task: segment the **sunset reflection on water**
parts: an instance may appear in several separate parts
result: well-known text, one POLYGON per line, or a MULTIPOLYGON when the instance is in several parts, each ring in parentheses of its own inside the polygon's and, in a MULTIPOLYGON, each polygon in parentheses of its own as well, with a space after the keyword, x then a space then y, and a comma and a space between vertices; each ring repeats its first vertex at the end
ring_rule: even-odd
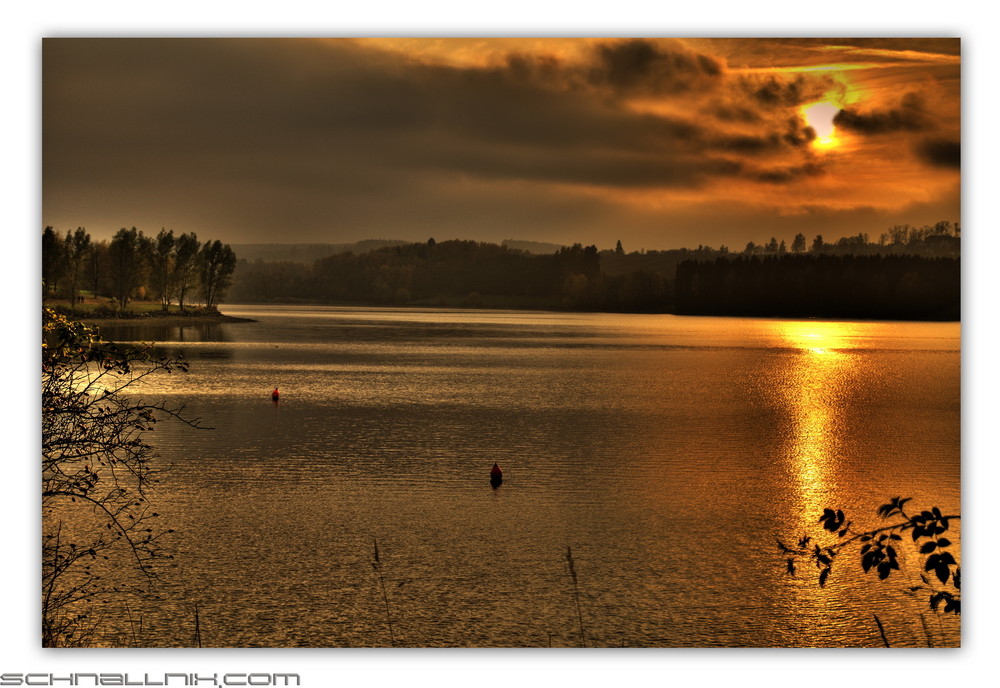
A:
POLYGON ((782 388, 784 400, 790 423, 788 458, 797 488, 797 502, 800 524, 804 527, 812 526, 823 509, 830 506, 829 495, 836 488, 838 449, 845 431, 844 414, 844 396, 855 374, 856 357, 850 352, 853 331, 851 323, 803 321, 775 322, 782 341, 794 350, 785 377, 787 382, 782 388))
MULTIPOLYGON (((189 643, 190 599, 216 620, 210 641, 218 645, 350 647, 388 643, 382 598, 367 555, 377 535, 393 610, 402 611, 394 632, 416 647, 579 645, 579 625, 563 554, 570 545, 580 573, 580 598, 589 644, 619 647, 876 647, 882 644, 871 614, 877 612, 895 645, 926 646, 920 615, 927 601, 907 596, 900 578, 880 584, 845 556, 822 588, 809 561, 790 577, 773 539, 791 544, 805 533, 823 536, 817 520, 824 507, 841 508, 862 527, 877 527, 873 509, 887 496, 900 493, 928 506, 958 509, 958 330, 954 324, 801 321, 409 309, 372 311, 335 307, 248 306, 231 312, 257 321, 230 325, 213 340, 167 343, 195 362, 189 374, 150 380, 142 394, 188 405, 214 431, 193 433, 181 424, 161 423, 153 439, 168 470, 156 496, 169 526, 182 534, 177 568, 165 585, 164 602, 141 611, 160 631, 150 644, 168 646, 189 643), (487 477, 494 461, 504 468, 504 485, 493 491, 487 477), (282 388, 280 407, 269 400, 274 386, 282 388)), ((934 644, 956 646, 958 627, 936 630, 934 644)))

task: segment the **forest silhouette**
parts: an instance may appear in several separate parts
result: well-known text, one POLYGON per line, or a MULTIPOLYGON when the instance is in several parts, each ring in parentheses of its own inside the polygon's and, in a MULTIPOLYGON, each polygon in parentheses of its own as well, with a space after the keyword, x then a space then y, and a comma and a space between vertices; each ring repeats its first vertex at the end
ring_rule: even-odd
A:
POLYGON ((598 311, 759 316, 960 320, 960 228, 945 221, 932 227, 895 226, 872 243, 864 233, 828 244, 818 235, 807 248, 804 235, 797 235, 790 248, 773 238, 761 246, 750 241, 742 251, 732 252, 726 247, 626 252, 619 241, 614 251, 576 244, 548 254, 530 253, 507 244, 457 240, 389 245, 363 252, 344 251, 310 262, 239 259, 228 300, 240 302, 531 308, 598 311))

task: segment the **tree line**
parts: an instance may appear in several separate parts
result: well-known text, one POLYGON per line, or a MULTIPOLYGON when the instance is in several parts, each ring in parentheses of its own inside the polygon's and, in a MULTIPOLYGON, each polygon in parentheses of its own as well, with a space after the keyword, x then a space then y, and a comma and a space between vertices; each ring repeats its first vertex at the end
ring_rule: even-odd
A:
POLYGON ((749 241, 741 252, 745 255, 771 256, 791 254, 836 255, 914 255, 928 257, 959 257, 961 230, 959 223, 940 221, 932 225, 915 226, 907 224, 895 225, 879 235, 878 240, 872 240, 867 232, 860 232, 856 235, 844 236, 833 242, 826 242, 820 233, 807 243, 806 235, 800 233, 796 234, 790 246, 774 237, 767 242, 760 244, 749 241))
POLYGON ((750 242, 738 253, 725 246, 627 252, 619 240, 614 251, 575 244, 547 254, 535 254, 507 245, 464 240, 434 241, 385 246, 370 251, 337 253, 309 263, 290 261, 239 260, 231 247, 219 241, 200 242, 194 233, 175 234, 165 229, 149 237, 135 228, 119 230, 110 241, 94 242, 82 227, 61 235, 48 226, 43 233, 43 296, 65 298, 75 305, 83 292, 106 296, 121 311, 134 299, 158 300, 165 311, 176 301, 182 311, 196 297, 213 310, 224 297, 245 302, 301 302, 571 309, 622 312, 666 312, 747 315, 823 315, 833 317, 958 317, 960 229, 956 223, 940 222, 932 226, 893 226, 873 243, 864 232, 828 243, 819 234, 810 241, 799 232, 789 245, 774 238, 762 244, 750 242))
POLYGON ((752 256, 717 257, 714 261, 685 261, 678 266, 676 282, 676 313, 716 315, 897 319, 960 320, 960 261, 956 258, 927 258, 919 256, 840 256, 818 255, 752 256))
POLYGON ((148 236, 134 227, 121 229, 108 241, 95 242, 83 227, 68 231, 63 236, 49 225, 42 233, 42 266, 43 298, 65 298, 75 307, 85 291, 109 298, 117 311, 124 311, 132 300, 158 300, 165 311, 176 300, 181 311, 199 295, 206 308, 215 309, 230 287, 237 260, 232 248, 218 240, 200 241, 194 232, 177 235, 171 230, 162 229, 156 236, 148 236))
POLYGON ((238 261, 231 297, 236 301, 283 302, 303 301, 397 305, 496 306, 518 308, 562 308, 588 310, 643 311, 663 310, 668 302, 668 282, 672 276, 639 270, 620 275, 606 274, 601 270, 601 256, 596 246, 572 245, 545 256, 493 243, 461 240, 431 241, 390 247, 359 254, 341 253, 323 258, 310 265, 288 261, 238 261))
POLYGON ((494 303, 522 307, 569 305, 584 305, 577 300, 601 274, 597 247, 577 244, 549 255, 536 255, 493 243, 460 240, 430 241, 383 248, 363 253, 339 253, 316 261, 311 265, 291 262, 239 261, 232 292, 234 300, 276 302, 302 300, 383 304, 438 303, 453 305, 479 306, 494 303))
POLYGON ((874 243, 863 233, 827 244, 819 234, 810 243, 800 232, 789 247, 775 239, 761 245, 750 242, 742 252, 732 252, 726 246, 626 252, 619 240, 614 251, 576 244, 547 255, 532 254, 506 245, 460 240, 406 244, 360 253, 338 253, 308 264, 289 261, 238 261, 231 296, 237 301, 444 305, 574 309, 620 312, 671 312, 727 314, 826 315, 842 317, 957 317, 959 308, 959 227, 944 221, 934 226, 893 228, 874 243), (805 259, 799 262, 767 262, 794 258, 805 259))

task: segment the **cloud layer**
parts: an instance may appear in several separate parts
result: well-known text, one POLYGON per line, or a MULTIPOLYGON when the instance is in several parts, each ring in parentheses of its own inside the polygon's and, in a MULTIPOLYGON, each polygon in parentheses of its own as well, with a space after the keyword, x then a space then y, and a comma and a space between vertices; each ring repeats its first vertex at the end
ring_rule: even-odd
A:
POLYGON ((889 215, 940 207, 957 220, 958 102, 957 42, 921 42, 902 52, 897 44, 831 46, 817 42, 618 40, 582 42, 569 53, 560 45, 484 51, 453 41, 417 54, 411 45, 342 40, 227 39, 46 39, 43 60, 43 221, 58 226, 88 225, 95 234, 131 224, 201 232, 232 241, 317 241, 387 237, 535 238, 540 240, 613 242, 624 235, 655 247, 752 239, 771 218, 871 210, 889 215), (845 138, 840 150, 818 151, 801 107, 831 97, 845 101, 834 123, 845 138), (873 188, 873 175, 894 175, 894 165, 923 180, 918 194, 896 186, 873 188), (734 208, 732 238, 697 221, 699 208, 716 213, 721 206, 734 208), (823 69, 833 51, 837 62, 855 58, 858 69, 823 69), (933 82, 938 98, 921 98, 923 84, 933 82))

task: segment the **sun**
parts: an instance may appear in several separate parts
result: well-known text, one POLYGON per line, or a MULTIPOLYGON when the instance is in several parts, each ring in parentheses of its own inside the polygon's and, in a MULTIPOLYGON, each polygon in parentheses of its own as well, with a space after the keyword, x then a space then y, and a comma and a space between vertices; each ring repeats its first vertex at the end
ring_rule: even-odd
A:
POLYGON ((840 143, 833 120, 841 108, 829 101, 822 101, 802 107, 801 112, 806 124, 815 131, 816 137, 812 142, 813 147, 822 150, 834 148, 840 143))

